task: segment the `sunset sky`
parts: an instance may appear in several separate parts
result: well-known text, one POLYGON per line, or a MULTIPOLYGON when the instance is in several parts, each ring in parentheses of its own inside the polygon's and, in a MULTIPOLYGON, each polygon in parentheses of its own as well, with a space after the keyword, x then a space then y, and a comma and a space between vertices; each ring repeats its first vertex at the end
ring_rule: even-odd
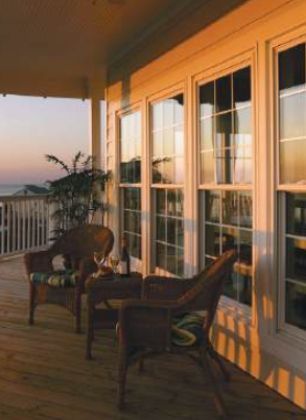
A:
POLYGON ((88 101, 74 100, 70 99, 25 97, 9 95, 5 97, 0 96, 0 184, 13 184, 42 183, 49 179, 54 179, 62 174, 45 160, 44 154, 53 154, 66 161, 70 161, 72 157, 79 150, 88 152, 89 138, 89 118, 88 101))

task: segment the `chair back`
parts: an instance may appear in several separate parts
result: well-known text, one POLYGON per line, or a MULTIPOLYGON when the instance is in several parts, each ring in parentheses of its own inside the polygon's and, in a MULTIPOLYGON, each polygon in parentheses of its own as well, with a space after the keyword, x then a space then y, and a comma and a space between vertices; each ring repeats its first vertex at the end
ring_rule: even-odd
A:
POLYGON ((204 311, 204 323, 203 327, 205 332, 208 334, 210 328, 213 321, 219 300, 222 293, 223 287, 225 281, 231 273, 233 265, 237 258, 236 250, 229 250, 224 253, 198 275, 198 280, 196 284, 181 297, 178 300, 179 312, 194 311, 204 311))
POLYGON ((51 246, 50 251, 55 255, 63 254, 70 257, 73 262, 85 257, 93 257, 94 251, 104 252, 106 257, 112 250, 114 242, 114 236, 112 232, 109 228, 100 225, 90 224, 86 224, 71 229, 67 231, 51 246))

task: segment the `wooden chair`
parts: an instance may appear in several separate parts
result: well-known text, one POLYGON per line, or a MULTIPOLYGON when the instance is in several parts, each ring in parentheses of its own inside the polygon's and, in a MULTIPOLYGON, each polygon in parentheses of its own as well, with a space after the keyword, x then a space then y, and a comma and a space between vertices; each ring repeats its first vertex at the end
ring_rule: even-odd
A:
POLYGON ((221 393, 212 368, 211 358, 218 364, 226 380, 229 380, 229 375, 210 342, 210 330, 221 294, 224 281, 230 273, 237 256, 234 249, 226 252, 196 277, 187 280, 154 276, 147 277, 144 282, 143 300, 127 300, 122 303, 119 314, 119 373, 118 406, 123 409, 124 404, 126 379, 128 366, 139 360, 141 369, 145 357, 165 352, 182 353, 189 355, 208 375, 214 391, 217 408, 221 415, 225 415, 226 411, 221 393), (203 311, 203 322, 202 327, 203 339, 200 344, 189 347, 181 347, 173 345, 171 338, 171 333, 173 318, 190 311, 203 311))
POLYGON ((81 329, 81 296, 84 291, 84 285, 88 276, 98 269, 93 259, 94 250, 104 252, 106 256, 111 252, 114 242, 114 236, 111 230, 105 227, 91 224, 93 225, 82 225, 65 232, 48 250, 26 253, 24 259, 30 286, 30 298, 29 321, 30 326, 34 323, 34 312, 37 305, 45 303, 52 303, 62 305, 72 312, 76 319, 75 327, 78 334, 81 329), (65 271, 55 271, 52 263, 54 256, 63 255, 65 260, 65 271))

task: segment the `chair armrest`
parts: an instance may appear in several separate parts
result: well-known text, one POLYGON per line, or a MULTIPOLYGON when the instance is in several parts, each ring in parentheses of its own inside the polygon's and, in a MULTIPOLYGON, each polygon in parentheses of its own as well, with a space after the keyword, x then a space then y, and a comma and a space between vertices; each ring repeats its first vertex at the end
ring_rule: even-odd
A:
POLYGON ((46 272, 53 271, 53 269, 52 260, 54 256, 52 252, 49 250, 44 250, 46 251, 30 252, 29 252, 24 255, 24 259, 26 270, 26 271, 28 275, 33 272, 46 272))
POLYGON ((153 276, 149 276, 144 279, 143 284, 143 291, 142 295, 144 299, 161 300, 175 300, 182 296, 183 294, 196 284, 197 280, 196 278, 180 279, 173 277, 153 276))
POLYGON ((159 350, 171 347, 171 328, 172 314, 177 306, 176 301, 163 301, 133 300, 129 299, 122 302, 119 312, 119 335, 120 345, 130 348, 137 347, 148 347, 152 349, 159 350))

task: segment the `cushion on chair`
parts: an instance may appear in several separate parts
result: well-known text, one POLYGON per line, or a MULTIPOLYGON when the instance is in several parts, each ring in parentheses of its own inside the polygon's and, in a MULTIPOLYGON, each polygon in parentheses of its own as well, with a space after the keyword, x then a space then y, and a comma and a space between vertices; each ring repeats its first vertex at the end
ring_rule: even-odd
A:
POLYGON ((203 330, 203 315, 194 312, 192 313, 186 313, 179 317, 174 318, 171 328, 172 332, 172 337, 171 339, 173 344, 179 346, 192 346, 196 344, 200 344, 203 339, 204 335, 203 330))
POLYGON ((59 271, 47 272, 49 273, 37 272, 31 273, 30 278, 31 282, 37 285, 41 284, 45 284, 54 287, 75 287, 77 278, 78 272, 73 270, 57 270, 59 271))

